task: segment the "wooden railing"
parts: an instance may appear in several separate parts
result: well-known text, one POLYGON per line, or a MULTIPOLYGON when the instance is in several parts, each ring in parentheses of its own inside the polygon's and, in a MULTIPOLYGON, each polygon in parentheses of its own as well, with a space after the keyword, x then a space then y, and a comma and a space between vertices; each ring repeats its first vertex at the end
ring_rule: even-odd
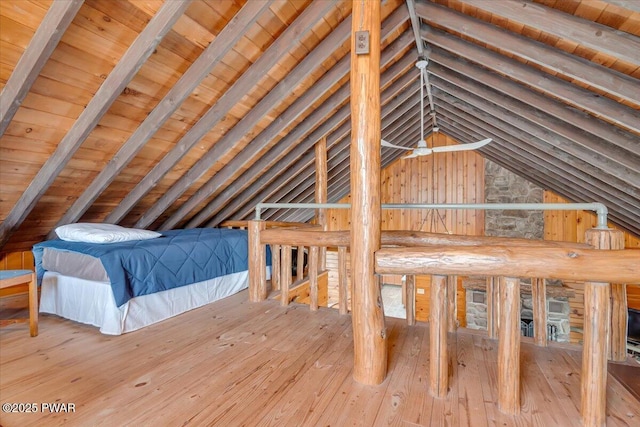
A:
MULTIPOLYGON (((432 275, 430 327, 430 391, 436 396, 444 397, 448 388, 448 360, 446 339, 451 316, 447 296, 448 276, 463 275, 482 275, 500 278, 491 281, 486 294, 500 303, 499 326, 492 325, 488 334, 496 333, 499 340, 498 404, 502 412, 515 415, 520 409, 520 380, 519 367, 520 331, 519 325, 520 283, 519 277, 535 277, 531 287, 538 289, 537 295, 543 294, 544 278, 585 281, 585 312, 582 373, 581 378, 581 410, 584 426, 604 425, 606 402, 606 380, 611 316, 610 283, 640 283, 640 250, 622 250, 621 232, 595 229, 587 232, 586 244, 468 236, 438 235, 429 233, 400 231, 382 232, 381 242, 384 247, 376 252, 376 274, 407 274, 407 289, 413 296, 414 274, 432 275)), ((289 230, 265 230, 265 224, 260 221, 250 221, 251 260, 258 260, 250 270, 251 301, 258 301, 266 297, 266 285, 261 275, 265 244, 301 245, 306 244, 316 247, 338 247, 343 259, 349 244, 349 231, 327 232, 295 229, 289 230)), ((344 295, 345 301, 340 307, 346 307, 346 285, 340 286, 339 295, 344 295)), ((536 310, 537 317, 542 317, 542 311, 536 310)), ((407 318, 410 325, 415 320, 407 318)), ((616 342, 616 346, 627 344, 616 342)))
POLYGON ((271 248, 272 265, 271 270, 271 290, 276 298, 279 294, 282 305, 287 305, 294 299, 307 300, 306 290, 308 286, 308 302, 312 311, 316 311, 321 303, 326 303, 326 294, 320 302, 319 287, 319 278, 326 278, 326 273, 320 267, 325 264, 320 260, 320 252, 318 246, 311 246, 302 241, 290 241, 279 238, 281 233, 290 233, 299 230, 311 231, 316 233, 321 230, 320 226, 311 224, 270 221, 258 221, 256 225, 254 221, 226 221, 220 225, 224 227, 248 228, 250 241, 250 264, 249 268, 250 284, 250 301, 257 301, 265 299, 267 294, 265 255, 263 247, 268 244, 271 248), (292 259, 292 252, 296 247, 296 258, 292 259), (309 255, 305 263, 305 254, 309 255), (260 286, 253 286, 257 282, 260 286))

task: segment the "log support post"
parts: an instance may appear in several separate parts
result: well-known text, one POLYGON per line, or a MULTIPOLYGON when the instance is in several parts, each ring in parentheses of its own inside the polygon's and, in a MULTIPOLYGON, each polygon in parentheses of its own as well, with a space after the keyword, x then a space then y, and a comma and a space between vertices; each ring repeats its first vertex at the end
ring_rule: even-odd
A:
POLYGON ((250 220, 249 225, 248 237, 249 241, 249 297, 251 302, 259 302, 267 298, 266 275, 266 253, 265 246, 260 243, 260 231, 265 229, 265 221, 250 220))
MULTIPOLYGON (((315 145, 315 160, 316 172, 315 195, 315 199, 316 203, 327 203, 328 199, 328 180, 327 157, 327 146, 326 137, 322 137, 315 145)), ((317 224, 321 226, 323 231, 327 231, 328 229, 327 208, 319 208, 316 213, 317 224)), ((319 272, 326 270, 326 247, 322 247, 320 249, 318 270, 319 268, 319 272)))
POLYGON ((375 273, 375 253, 380 247, 381 236, 380 225, 381 210, 380 187, 380 150, 381 128, 380 103, 380 49, 381 3, 377 1, 354 0, 352 6, 351 60, 350 82, 351 92, 351 141, 350 154, 351 194, 352 200, 350 246, 351 253, 352 301, 352 317, 354 348, 354 379, 362 384, 376 385, 385 380, 387 369, 387 341, 379 277, 375 273))
POLYGON ((430 368, 429 376, 430 391, 433 396, 441 398, 446 397, 448 389, 448 376, 447 319, 448 319, 446 306, 447 296, 447 276, 433 275, 431 279, 430 298, 430 368))
POLYGON ((532 290, 534 333, 534 340, 536 345, 541 346, 547 346, 547 316, 546 293, 546 280, 543 278, 531 278, 532 290))
POLYGON ((416 321, 415 314, 415 275, 407 274, 405 282, 405 301, 406 317, 407 325, 411 326, 415 325, 416 321))
MULTIPOLYGON (((586 282, 584 293, 584 316, 582 370, 581 375, 581 412, 583 425, 597 427, 606 425, 606 398, 607 364, 610 344, 611 314, 611 291, 609 283, 591 282, 586 282)), ((617 230, 607 229, 592 229, 586 231, 585 242, 599 249, 607 250, 612 249, 622 249, 624 245, 623 233, 617 230)))
POLYGON ((500 297, 501 303, 498 354, 498 405, 501 412, 511 415, 517 415, 520 411, 520 362, 519 358, 520 348, 520 281, 516 278, 507 277, 500 280, 500 297))

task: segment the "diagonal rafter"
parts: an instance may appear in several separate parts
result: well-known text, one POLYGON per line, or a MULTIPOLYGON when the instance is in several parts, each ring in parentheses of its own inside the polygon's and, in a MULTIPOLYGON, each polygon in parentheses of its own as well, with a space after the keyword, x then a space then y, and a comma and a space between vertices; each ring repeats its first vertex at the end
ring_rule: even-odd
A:
POLYGON ((83 4, 85 0, 69 0, 53 2, 13 71, 0 95, 0 136, 3 135, 19 107, 47 61, 53 52, 68 27, 83 4))
MULTIPOLYGON (((256 21, 264 10, 270 6, 271 1, 252 1, 245 4, 187 70, 146 118, 109 162, 58 222, 56 226, 76 222, 107 187, 171 116, 182 104, 198 85, 225 56, 256 21)), ((47 238, 55 238, 55 233, 52 229, 47 238)))
MULTIPOLYGON (((252 88, 263 78, 266 71, 271 69, 287 52, 287 46, 291 43, 301 39, 333 5, 329 2, 314 2, 305 9, 300 15, 235 82, 179 141, 174 147, 134 188, 106 218, 104 222, 113 223, 119 223, 125 216, 189 151, 195 144, 211 130, 237 103, 252 88)), ((183 187, 196 172, 193 167, 172 188, 171 193, 184 191, 183 187)), ((224 147, 215 144, 212 150, 223 153, 232 147, 224 147)))
POLYGON ((73 125, 58 145, 55 151, 48 159, 27 188, 4 221, 0 226, 0 248, 4 245, 12 234, 19 226, 33 209, 39 199, 43 195, 113 103, 155 49, 162 39, 184 12, 192 0, 175 0, 164 3, 149 23, 130 46, 100 87, 94 96, 73 125))

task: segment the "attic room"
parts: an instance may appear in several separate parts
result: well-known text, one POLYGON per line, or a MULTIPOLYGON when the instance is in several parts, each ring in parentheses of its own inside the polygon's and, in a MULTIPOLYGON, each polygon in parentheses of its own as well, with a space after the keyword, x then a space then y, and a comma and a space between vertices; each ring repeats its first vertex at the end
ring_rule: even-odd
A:
POLYGON ((640 424, 640 2, 631 0, 0 0, 0 426, 81 425, 433 425, 632 426, 640 424))

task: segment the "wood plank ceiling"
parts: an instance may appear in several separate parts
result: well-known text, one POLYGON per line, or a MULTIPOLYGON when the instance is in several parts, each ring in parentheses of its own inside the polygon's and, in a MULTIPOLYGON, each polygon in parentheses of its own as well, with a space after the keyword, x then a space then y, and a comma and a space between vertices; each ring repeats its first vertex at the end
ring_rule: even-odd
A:
MULTIPOLYGON (((0 221, 1 250, 23 250, 52 234, 57 225, 74 222, 107 222, 153 229, 213 226, 226 219, 248 218, 259 201, 313 202, 315 143, 327 139, 329 170, 329 201, 336 201, 349 192, 349 63, 350 1, 136 0, 99 1, 4 0, 0 1, 0 221)), ((495 141, 479 151, 483 156, 543 187, 576 202, 604 201, 613 223, 640 235, 640 8, 635 0, 433 0, 383 0, 381 75, 383 137, 396 145, 414 146, 419 138, 420 95, 418 74, 414 65, 419 56, 415 36, 420 37, 427 55, 435 115, 426 112, 427 129, 432 130, 434 118, 441 131, 465 144, 489 136, 495 141)), ((266 219, 307 221, 312 211, 267 210, 266 219)), ((401 150, 383 148, 382 158, 385 165, 397 159, 401 150)))

